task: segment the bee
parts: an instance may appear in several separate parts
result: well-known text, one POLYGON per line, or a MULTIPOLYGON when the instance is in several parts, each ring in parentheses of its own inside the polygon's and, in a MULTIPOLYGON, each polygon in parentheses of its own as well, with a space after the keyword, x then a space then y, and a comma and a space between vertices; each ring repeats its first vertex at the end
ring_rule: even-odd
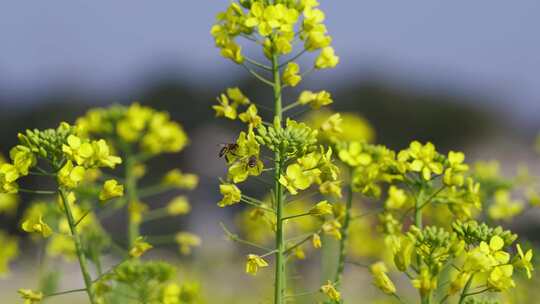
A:
POLYGON ((251 155, 253 156, 250 156, 248 160, 247 165, 249 168, 253 168, 257 166, 257 157, 255 155, 251 155))
POLYGON ((228 144, 223 144, 222 147, 219 152, 218 156, 221 158, 225 156, 230 153, 234 155, 234 150, 235 152, 238 148, 239 147, 238 144, 234 143, 226 143, 228 144))

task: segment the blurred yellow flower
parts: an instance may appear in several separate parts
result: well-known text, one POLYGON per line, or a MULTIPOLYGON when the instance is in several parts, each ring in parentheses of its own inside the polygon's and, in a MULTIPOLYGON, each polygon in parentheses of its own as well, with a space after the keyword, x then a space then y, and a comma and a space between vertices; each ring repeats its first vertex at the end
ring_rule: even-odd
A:
POLYGON ((99 200, 104 201, 111 199, 111 198, 120 197, 124 195, 124 186, 119 184, 116 180, 111 179, 106 181, 105 182, 101 191, 99 195, 99 200))
POLYGON ((179 215, 183 215, 189 213, 191 209, 191 206, 186 196, 177 196, 170 201, 166 208, 167 208, 167 213, 174 216, 179 215))
POLYGON ((137 258, 143 255, 144 253, 153 248, 153 247, 150 243, 145 242, 143 237, 138 237, 135 241, 133 247, 130 249, 129 254, 132 257, 137 258))
POLYGON ((260 267, 261 268, 267 267, 269 266, 267 262, 261 257, 257 255, 251 254, 250 253, 247 257, 246 267, 245 272, 252 275, 256 275, 260 267))
POLYGON ((192 248, 192 247, 196 247, 200 246, 202 242, 199 236, 189 232, 180 232, 176 234, 175 239, 179 246, 180 251, 182 255, 187 255, 191 254, 192 248))

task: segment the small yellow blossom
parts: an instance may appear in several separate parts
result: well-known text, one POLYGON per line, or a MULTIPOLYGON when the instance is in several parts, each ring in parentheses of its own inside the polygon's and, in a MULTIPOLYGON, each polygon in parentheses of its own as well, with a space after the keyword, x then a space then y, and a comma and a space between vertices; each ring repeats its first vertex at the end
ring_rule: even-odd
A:
POLYGON ((533 265, 532 264, 533 253, 532 249, 529 249, 525 254, 520 246, 521 245, 517 244, 517 250, 519 258, 515 264, 516 266, 517 267, 525 269, 528 279, 531 279, 532 275, 533 274, 531 274, 534 269, 533 265))
POLYGON ((436 277, 432 275, 427 267, 423 267, 420 272, 419 276, 411 282, 413 286, 414 287, 419 290, 422 295, 424 295, 429 294, 433 289, 434 291, 437 287, 437 277, 436 277))
POLYGON ((338 155, 340 159, 348 165, 354 167, 361 165, 365 166, 370 164, 372 161, 372 156, 364 150, 362 144, 359 142, 352 142, 348 144, 348 146, 343 148, 338 151, 338 155))
POLYGON ((251 104, 246 111, 242 113, 238 116, 241 121, 245 123, 254 128, 258 127, 262 122, 262 118, 258 115, 258 111, 256 106, 253 104, 251 104))
POLYGON ((17 193, 18 189, 18 184, 17 186, 16 181, 20 176, 20 175, 16 167, 9 163, 0 164, 0 193, 6 193, 13 194, 17 193))
POLYGON ((312 237, 312 244, 314 248, 318 249, 322 247, 322 243, 320 235, 318 233, 314 233, 312 237))
POLYGON ((147 212, 148 210, 148 205, 142 202, 138 201, 133 201, 128 204, 128 211, 130 218, 131 221, 135 223, 141 223, 143 218, 143 214, 147 212))
POLYGON ((260 267, 261 268, 268 267, 268 263, 261 257, 257 255, 251 254, 250 253, 247 257, 245 272, 252 275, 256 275, 260 267))
POLYGON ((17 195, 11 194, 1 193, 1 190, 0 192, 0 214, 5 213, 9 215, 14 215, 16 211, 18 206, 19 200, 17 195))
POLYGON ((333 214, 333 206, 328 201, 324 200, 315 205, 315 206, 311 208, 310 213, 310 214, 315 215, 329 215, 333 214))
POLYGON ((243 55, 242 54, 242 47, 236 43, 232 42, 229 42, 226 46, 221 49, 221 55, 225 58, 231 59, 235 63, 239 64, 243 63, 244 59, 243 55))
POLYGON ((370 271, 372 275, 373 279, 373 284, 383 292, 387 294, 396 294, 396 288, 394 284, 388 276, 387 274, 388 270, 386 266, 383 262, 378 262, 370 265, 370 271))
POLYGON ((147 131, 140 140, 140 145, 142 150, 147 153, 154 155, 161 153, 171 153, 180 152, 189 142, 187 135, 181 125, 174 121, 170 120, 169 114, 166 112, 153 112, 153 113, 148 122, 147 131))
POLYGON ((429 142, 424 145, 417 141, 413 141, 410 145, 409 149, 401 151, 398 155, 398 161, 403 162, 410 161, 409 166, 412 171, 419 172, 425 180, 430 180, 433 173, 434 174, 443 174, 443 164, 435 160, 437 153, 433 144, 429 142))
POLYGON ((333 68, 338 64, 340 60, 338 56, 335 55, 335 50, 331 47, 324 47, 319 56, 316 60, 315 67, 318 69, 324 69, 333 68))
POLYGON ((124 186, 119 184, 116 180, 111 179, 106 181, 105 182, 101 191, 99 195, 99 200, 104 201, 111 199, 111 198, 120 197, 124 195, 124 186))
POLYGON ((341 229, 342 225, 336 220, 332 220, 324 223, 321 227, 322 231, 327 234, 332 236, 339 240, 342 238, 341 229))
POLYGON ((166 304, 178 304, 182 303, 180 301, 181 289, 179 285, 175 283, 168 283, 164 288, 162 292, 161 301, 161 303, 166 304))
POLYGON ((407 196, 405 191, 396 187, 397 186, 391 185, 388 191, 388 197, 386 201, 385 202, 385 206, 389 209, 400 209, 407 201, 407 196))
POLYGON ((237 87, 232 87, 234 88, 228 88, 226 91, 228 97, 232 100, 234 105, 246 105, 250 104, 250 102, 249 98, 245 96, 241 90, 237 87))
POLYGON ((24 300, 24 304, 36 304, 40 302, 43 298, 43 293, 30 290, 31 289, 19 289, 18 292, 24 300))
POLYGON ((217 99, 219 103, 219 105, 215 105, 211 107, 215 110, 217 118, 218 117, 225 117, 229 119, 234 120, 237 118, 237 111, 236 106, 230 103, 228 98, 225 94, 221 94, 221 96, 217 99))
POLYGON ((319 187, 319 193, 327 195, 331 195, 337 198, 341 198, 342 196, 342 192, 341 181, 324 181, 319 187))
POLYGON ((198 183, 198 176, 194 174, 186 173, 181 172, 179 169, 173 169, 166 173, 161 183, 166 186, 175 187, 180 189, 184 189, 191 190, 197 187, 198 183))
POLYGON ((175 239, 179 246, 180 251, 183 255, 187 255, 191 254, 192 248, 192 247, 196 247, 200 246, 202 242, 199 236, 196 235, 192 233, 186 232, 180 232, 176 234, 175 239))
POLYGON ((407 271, 411 263, 413 252, 415 248, 414 243, 411 239, 405 236, 400 237, 395 239, 393 246, 394 262, 396 266, 399 270, 403 272, 407 271))
POLYGON ((494 203, 488 207, 488 213, 489 217, 495 220, 509 220, 516 216, 522 212, 524 208, 524 206, 522 202, 518 200, 512 200, 510 196, 510 192, 506 190, 497 190, 494 195, 494 203))
POLYGON ((221 184, 220 187, 220 192, 223 196, 223 198, 218 204, 219 207, 224 207, 238 203, 241 199, 241 191, 236 185, 232 184, 221 184))
POLYGON ((18 145, 11 149, 9 154, 14 166, 20 174, 24 176, 28 174, 30 168, 36 165, 37 159, 34 153, 28 147, 20 145, 18 145))
POLYGON ((70 188, 76 188, 83 179, 85 175, 85 168, 81 166, 74 166, 72 161, 67 161, 65 165, 59 170, 57 175, 58 177, 58 182, 63 186, 70 188))
POLYGON ((320 287, 320 291, 324 294, 330 299, 334 301, 340 301, 341 297, 339 290, 338 292, 334 285, 331 281, 328 281, 327 284, 324 285, 320 287))
POLYGON ((46 238, 50 236, 53 232, 49 225, 43 221, 42 215, 38 214, 34 214, 31 218, 28 218, 24 219, 21 225, 22 230, 23 230, 30 233, 36 233, 41 235, 42 237, 46 238))
POLYGON ((336 133, 342 133, 343 131, 342 127, 341 126, 343 120, 342 119, 340 113, 336 113, 332 115, 321 125, 321 129, 325 132, 336 133))
POLYGON ((98 167, 102 167, 115 168, 117 165, 122 163, 122 159, 119 157, 111 154, 110 148, 108 144, 103 139, 96 141, 92 142, 92 146, 94 153, 94 157, 98 167))
POLYGON ((145 242, 143 237, 138 237, 135 241, 135 242, 132 248, 130 249, 129 254, 132 257, 137 258, 143 255, 144 253, 153 248, 153 247, 150 243, 145 242))
POLYGON ((191 209, 191 206, 186 196, 177 196, 171 200, 167 206, 167 213, 174 216, 179 215, 183 215, 189 213, 191 209))
POLYGON ((463 174, 465 172, 469 169, 468 165, 464 164, 465 156, 462 152, 458 152, 450 151, 448 155, 448 159, 449 167, 445 170, 443 180, 446 185, 451 186, 455 185, 457 186, 461 186, 464 184, 465 178, 463 174))
POLYGON ((292 87, 294 87, 298 85, 298 84, 302 79, 303 78, 299 75, 300 67, 297 63, 293 62, 289 62, 291 63, 288 63, 283 73, 283 83, 292 87))
POLYGON ((303 170, 300 164, 295 163, 288 166, 286 170, 286 174, 281 176, 279 180, 280 183, 287 188, 289 192, 293 195, 297 195, 299 190, 304 190, 310 187, 314 181, 317 176, 317 171, 303 170))
POLYGON ((513 272, 513 266, 508 264, 504 265, 496 266, 490 273, 487 282, 488 282, 488 286, 498 291, 503 291, 515 287, 515 283, 512 278, 513 272))
POLYGON ((304 105, 310 105, 310 107, 314 109, 318 109, 322 107, 333 103, 333 101, 329 92, 322 90, 324 91, 317 92, 317 93, 310 91, 303 91, 300 95, 298 99, 298 103, 304 105))

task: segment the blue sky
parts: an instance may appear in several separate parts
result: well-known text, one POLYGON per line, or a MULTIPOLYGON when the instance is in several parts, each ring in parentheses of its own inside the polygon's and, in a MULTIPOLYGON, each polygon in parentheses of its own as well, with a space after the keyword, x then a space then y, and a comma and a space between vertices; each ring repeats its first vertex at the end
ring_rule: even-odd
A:
MULTIPOLYGON (((540 111, 540 17, 540 2, 536 0, 506 1, 432 1, 393 1, 321 0, 328 17, 327 22, 342 60, 340 68, 324 75, 322 79, 342 79, 359 75, 369 75, 387 78, 403 85, 420 86, 425 89, 456 89, 463 94, 478 93, 491 98, 493 106, 508 109, 518 117, 534 119, 540 111)), ((173 0, 150 1, 146 0, 88 1, 75 0, 29 1, 4 0, 0 4, 0 94, 14 97, 37 93, 51 86, 65 84, 106 95, 136 86, 145 72, 163 66, 178 67, 178 74, 189 73, 195 82, 201 79, 220 81, 240 70, 218 57, 208 33, 216 12, 225 7, 227 1, 205 0, 173 0)))

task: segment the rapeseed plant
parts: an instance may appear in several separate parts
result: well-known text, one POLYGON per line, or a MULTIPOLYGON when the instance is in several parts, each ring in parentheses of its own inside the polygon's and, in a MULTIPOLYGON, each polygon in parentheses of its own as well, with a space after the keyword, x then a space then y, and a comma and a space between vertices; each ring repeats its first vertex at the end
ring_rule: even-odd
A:
MULTIPOLYGON (((173 282, 174 267, 166 263, 141 262, 140 257, 154 247, 140 232, 140 224, 146 221, 187 214, 190 210, 190 204, 185 196, 177 196, 167 206, 145 212, 150 208, 139 200, 175 189, 191 190, 197 186, 198 180, 197 175, 184 173, 177 169, 167 172, 157 185, 140 188, 138 183, 145 173, 145 161, 162 153, 178 152, 184 148, 188 140, 180 125, 170 120, 166 113, 135 104, 128 107, 120 106, 92 109, 73 126, 63 122, 57 129, 29 130, 19 136, 19 144, 10 150, 10 162, 1 163, 2 212, 11 212, 17 205, 17 193, 22 192, 45 196, 42 200, 33 202, 23 215, 20 227, 36 241, 45 245, 45 251, 48 257, 62 257, 67 261, 78 260, 86 288, 57 292, 55 281, 59 277, 51 272, 43 276, 39 292, 21 288, 19 292, 26 303, 38 303, 42 300, 74 292, 87 292, 90 304, 127 302, 134 303, 193 303, 199 300, 199 288, 192 284, 180 285, 173 282), (116 244, 101 225, 100 220, 125 206, 129 214, 127 245, 116 244), (56 185, 56 189, 46 190, 24 189, 19 183, 28 175, 49 179, 56 185), (113 250, 121 256, 122 260, 107 271, 103 270, 101 259, 106 250, 113 250), (123 164, 125 168, 123 177, 116 177, 113 169, 123 164), (91 265, 95 267, 97 278, 92 278, 91 265), (178 288, 180 292, 170 292, 174 288, 178 288)), ((180 232, 176 235, 154 237, 159 245, 165 242, 178 243, 181 253, 189 255, 192 247, 200 245, 200 238, 192 233, 180 232)), ((6 275, 8 263, 18 255, 17 241, 1 231, 0 238, 4 245, 0 257, 0 272, 6 275)), ((42 262, 40 269, 46 270, 42 262)))
MULTIPOLYGON (((296 87, 311 71, 333 68, 340 62, 331 45, 332 40, 324 24, 325 16, 317 1, 275 1, 255 0, 232 2, 226 10, 217 15, 217 23, 210 29, 222 56, 245 68, 253 76, 270 87, 273 93, 273 112, 266 121, 259 113, 260 106, 251 100, 238 88, 231 88, 217 98, 218 104, 213 107, 217 116, 232 120, 238 119, 246 125, 246 130, 241 132, 235 142, 226 145, 221 152, 228 166, 228 173, 220 188, 224 198, 217 204, 222 207, 244 202, 254 208, 251 212, 252 216, 264 219, 259 225, 274 232, 274 248, 260 254, 249 254, 245 271, 254 275, 260 268, 268 265, 265 257, 274 256, 274 303, 285 303, 287 297, 294 297, 287 293, 287 262, 293 254, 300 258, 305 257, 301 247, 311 239, 316 247, 320 247, 320 233, 326 233, 340 239, 339 223, 332 218, 333 208, 331 203, 324 201, 292 215, 286 215, 286 206, 315 185, 323 185, 327 188, 338 179, 339 169, 334 163, 334 150, 318 141, 319 132, 331 131, 315 129, 287 117, 287 112, 297 107, 306 106, 317 109, 333 103, 331 95, 328 91, 303 91, 296 101, 286 103, 281 96, 286 87, 296 87), (248 196, 237 186, 251 177, 255 180, 269 173, 272 185, 268 199, 264 199, 248 196), (296 241, 288 236, 287 225, 305 217, 315 217, 320 223, 308 236, 296 241), (262 63, 245 55, 240 39, 262 47, 267 63, 262 63), (313 64, 304 73, 297 59, 306 53, 318 52, 313 64)), ((265 247, 240 238, 224 228, 231 239, 250 245, 260 250, 265 247)), ((330 281, 321 290, 332 299, 339 299, 339 293, 334 291, 330 281)))
MULTIPOLYGON (((387 153, 386 165, 367 173, 368 179, 365 174, 353 178, 355 184, 368 194, 379 196, 382 184, 388 184, 388 191, 384 206, 384 212, 379 216, 387 245, 393 252, 393 265, 409 278, 413 287, 417 289, 421 303, 447 302, 454 297, 461 304, 486 292, 503 292, 516 286, 513 275, 515 269, 524 270, 528 275, 533 267, 529 262, 532 258, 532 249, 524 253, 519 244, 513 247, 518 236, 500 227, 492 228, 485 224, 474 220, 477 211, 481 211, 483 194, 479 180, 470 172, 470 166, 465 163, 463 153, 450 151, 447 155, 440 154, 431 143, 412 142, 410 147, 397 153, 387 153), (450 211, 451 219, 438 224, 436 219, 431 226, 426 226, 425 221, 431 219, 422 213, 429 205, 433 208, 446 208, 450 211), (442 279, 450 277, 449 285, 440 283, 442 279), (411 224, 405 224, 408 218, 411 224), (518 255, 512 248, 516 248, 518 255)), ((382 291, 399 299, 396 289, 383 271, 372 271, 375 283, 382 291)), ((491 207, 500 205, 502 200, 508 201, 507 195, 496 199, 491 207)), ((507 208, 499 212, 513 217, 514 212, 507 208)), ((366 172, 367 167, 356 172, 366 172)))

